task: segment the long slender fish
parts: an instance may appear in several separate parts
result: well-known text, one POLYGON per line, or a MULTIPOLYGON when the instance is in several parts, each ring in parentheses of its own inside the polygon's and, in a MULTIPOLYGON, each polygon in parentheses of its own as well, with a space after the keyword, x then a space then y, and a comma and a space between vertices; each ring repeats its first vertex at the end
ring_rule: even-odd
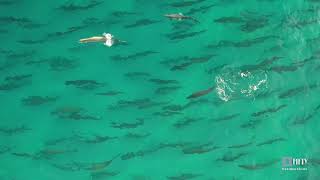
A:
POLYGON ((213 89, 213 87, 209 88, 209 89, 196 92, 187 97, 187 99, 192 99, 196 98, 209 94, 213 89))
POLYGON ((175 19, 180 21, 185 19, 189 19, 195 21, 195 22, 199 22, 198 20, 190 16, 186 16, 181 13, 177 13, 175 14, 165 14, 164 16, 170 19, 175 19))

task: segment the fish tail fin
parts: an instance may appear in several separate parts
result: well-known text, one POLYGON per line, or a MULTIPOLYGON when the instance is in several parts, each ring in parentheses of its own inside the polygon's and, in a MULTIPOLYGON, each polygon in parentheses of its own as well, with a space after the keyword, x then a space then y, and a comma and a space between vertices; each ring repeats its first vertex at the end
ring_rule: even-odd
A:
POLYGON ((194 17, 193 20, 194 21, 197 23, 199 23, 201 22, 196 19, 194 17))

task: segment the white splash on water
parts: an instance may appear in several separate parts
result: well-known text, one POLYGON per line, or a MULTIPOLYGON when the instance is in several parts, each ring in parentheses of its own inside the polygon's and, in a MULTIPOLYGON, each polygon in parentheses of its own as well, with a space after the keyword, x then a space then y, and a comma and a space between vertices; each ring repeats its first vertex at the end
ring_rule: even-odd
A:
POLYGON ((260 92, 263 92, 267 87, 268 77, 265 71, 260 70, 262 71, 257 70, 252 72, 246 71, 241 71, 233 69, 231 71, 228 68, 226 72, 216 76, 215 78, 216 88, 216 92, 219 98, 224 101, 228 101, 233 97, 237 96, 248 97, 253 97, 260 92))

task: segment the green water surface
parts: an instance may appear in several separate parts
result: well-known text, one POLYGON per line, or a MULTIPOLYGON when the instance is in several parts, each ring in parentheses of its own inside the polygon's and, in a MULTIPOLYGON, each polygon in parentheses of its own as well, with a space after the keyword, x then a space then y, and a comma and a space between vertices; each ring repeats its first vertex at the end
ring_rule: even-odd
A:
POLYGON ((102 180, 106 179, 133 180, 186 180, 190 179, 209 180, 263 180, 272 179, 319 180, 320 176, 319 114, 320 109, 319 92, 320 48, 320 0, 201 0, 169 1, 153 0, 74 0, 68 1, 0 0, 0 180, 102 180), (100 43, 80 44, 78 39, 100 35, 104 32, 111 33, 117 38, 127 42, 108 47, 100 43), (307 158, 307 165, 293 166, 308 169, 299 171, 282 171, 282 157, 307 158), (180 12, 197 20, 169 20, 164 14, 180 12), (207 90, 203 96, 187 98, 194 93, 207 90))

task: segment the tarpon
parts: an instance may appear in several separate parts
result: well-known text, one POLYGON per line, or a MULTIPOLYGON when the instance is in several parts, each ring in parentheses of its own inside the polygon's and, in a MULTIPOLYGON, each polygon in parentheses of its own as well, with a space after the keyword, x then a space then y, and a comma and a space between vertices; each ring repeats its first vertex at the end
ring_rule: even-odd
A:
POLYGON ((206 90, 199 91, 191 94, 191 95, 187 97, 187 99, 191 99, 196 98, 209 94, 213 89, 213 87, 210 88, 206 90))
POLYGON ((173 19, 181 21, 181 20, 188 19, 192 20, 196 22, 200 22, 194 18, 190 16, 186 16, 181 13, 176 13, 174 14, 165 14, 164 16, 170 19, 173 19))

